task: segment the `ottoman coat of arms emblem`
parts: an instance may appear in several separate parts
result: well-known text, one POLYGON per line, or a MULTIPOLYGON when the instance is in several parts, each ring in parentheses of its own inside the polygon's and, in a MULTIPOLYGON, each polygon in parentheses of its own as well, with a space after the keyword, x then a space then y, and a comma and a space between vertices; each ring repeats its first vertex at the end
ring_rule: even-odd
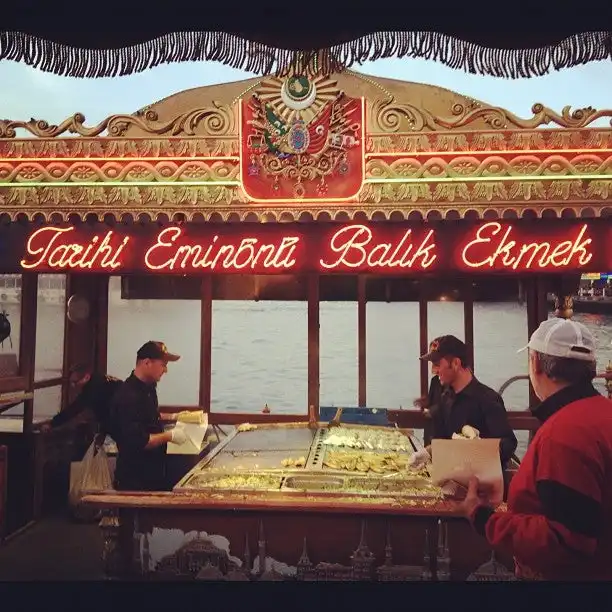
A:
POLYGON ((360 191, 364 177, 363 147, 364 143, 364 103, 362 99, 348 97, 338 89, 337 82, 327 76, 311 77, 295 75, 284 79, 273 77, 261 82, 254 94, 241 102, 241 176, 243 188, 250 199, 263 202, 301 200, 345 200, 356 196, 360 191))

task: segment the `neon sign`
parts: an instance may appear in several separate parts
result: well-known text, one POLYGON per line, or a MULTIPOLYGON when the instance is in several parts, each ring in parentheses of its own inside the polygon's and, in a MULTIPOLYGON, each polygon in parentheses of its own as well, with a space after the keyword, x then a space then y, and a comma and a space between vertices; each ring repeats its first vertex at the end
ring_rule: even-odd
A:
POLYGON ((179 227, 170 227, 163 230, 158 234, 155 243, 145 252, 144 263, 150 271, 182 271, 200 269, 214 271, 218 269, 227 270, 254 271, 263 267, 264 270, 272 269, 291 270, 296 263, 295 253, 301 238, 294 236, 284 236, 278 243, 265 243, 254 237, 247 237, 240 240, 238 244, 224 244, 220 242, 219 235, 214 235, 208 245, 196 244, 186 244, 181 241, 184 231, 179 227))
POLYGON ((43 267, 53 270, 82 270, 98 268, 104 270, 113 271, 121 268, 122 253, 130 240, 129 235, 116 241, 112 230, 107 231, 103 237, 96 235, 89 240, 82 242, 75 238, 76 242, 63 242, 62 238, 68 234, 71 236, 75 234, 74 227, 63 228, 50 226, 41 228, 33 232, 27 242, 26 249, 28 256, 33 256, 32 260, 22 259, 21 268, 34 270, 43 267))
POLYGON ((463 248, 461 258, 464 265, 469 268, 480 268, 488 266, 491 270, 501 268, 516 270, 527 270, 536 269, 543 270, 568 267, 579 268, 586 266, 593 259, 593 253, 589 249, 593 241, 587 234, 588 225, 582 224, 575 238, 554 242, 547 240, 534 240, 528 241, 512 238, 515 234, 512 226, 503 227, 500 222, 491 222, 483 225, 476 231, 476 237, 463 248))
POLYGON ((411 239, 412 229, 407 229, 396 243, 375 241, 373 231, 365 225, 350 225, 335 232, 329 242, 329 246, 334 256, 320 259, 320 266, 326 270, 334 270, 338 268, 352 269, 366 266, 371 269, 387 268, 392 269, 413 269, 418 262, 423 270, 430 268, 437 258, 435 253, 436 245, 433 240, 434 230, 430 230, 415 249, 415 244, 411 239))
POLYGON ((576 272, 612 268, 612 227, 596 220, 586 222, 502 222, 437 224, 381 223, 339 225, 334 223, 290 224, 194 224, 160 227, 154 224, 110 227, 103 224, 74 226, 44 226, 19 237, 19 231, 29 231, 12 226, 2 239, 7 246, 0 255, 0 271, 74 272, 184 274, 211 274, 365 273, 394 275, 465 272, 469 273, 576 272))

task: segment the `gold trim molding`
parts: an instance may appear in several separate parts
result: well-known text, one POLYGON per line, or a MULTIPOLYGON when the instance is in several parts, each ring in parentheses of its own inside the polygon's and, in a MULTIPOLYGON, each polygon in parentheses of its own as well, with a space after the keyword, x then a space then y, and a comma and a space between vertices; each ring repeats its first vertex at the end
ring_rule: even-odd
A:
POLYGON ((151 109, 140 111, 132 115, 120 114, 109 116, 96 125, 89 127, 85 126, 85 115, 78 113, 64 120, 58 125, 50 125, 47 121, 32 119, 26 121, 0 120, 0 139, 15 138, 17 129, 23 129, 36 138, 54 138, 68 134, 90 138, 102 136, 105 131, 108 137, 124 137, 130 128, 135 128, 148 135, 169 137, 202 135, 214 138, 231 136, 238 139, 237 122, 237 110, 235 106, 213 102, 213 107, 197 108, 180 114, 168 121, 160 121, 157 112, 151 109))
POLYGON ((489 128, 496 130, 521 129, 534 129, 544 125, 552 124, 562 128, 585 128, 601 118, 612 118, 612 110, 604 110, 598 111, 590 107, 572 110, 570 105, 564 107, 560 114, 540 103, 532 105, 532 118, 523 119, 501 107, 483 106, 476 102, 465 104, 457 103, 452 106, 450 116, 436 116, 426 109, 412 104, 398 102, 393 98, 375 100, 371 105, 369 134, 376 134, 453 130, 468 128, 478 121, 483 120, 489 128))
POLYGON ((585 190, 577 183, 569 186, 567 181, 545 184, 537 181, 507 185, 495 183, 447 183, 435 185, 401 184, 367 185, 359 202, 334 206, 328 204, 304 206, 287 204, 275 206, 256 205, 248 202, 240 187, 229 186, 203 187, 183 186, 179 188, 169 187, 108 186, 59 188, 47 187, 0 188, 0 210, 13 221, 23 214, 31 220, 39 216, 47 222, 66 221, 73 213, 84 219, 90 214, 101 220, 108 216, 119 219, 129 216, 136 218, 144 216, 153 219, 171 218, 178 215, 188 220, 217 221, 255 221, 259 222, 309 220, 397 220, 426 218, 457 219, 466 217, 485 218, 517 218, 526 214, 533 217, 612 217, 612 180, 592 182, 585 190), (546 200, 555 194, 555 205, 546 200))
MULTIPOLYGON (((568 129, 583 129, 603 118, 611 118, 610 123, 612 127, 612 110, 598 110, 588 107, 573 110, 567 105, 558 113, 540 103, 533 104, 531 118, 523 119, 503 108, 483 105, 477 102, 453 104, 450 116, 438 116, 424 108, 408 103, 397 102, 393 96, 367 102, 368 122, 368 135, 411 133, 427 131, 446 131, 468 129, 481 120, 492 130, 531 130, 549 124, 568 129)), ((55 138, 67 135, 76 135, 87 138, 131 136, 127 133, 132 129, 140 130, 144 135, 169 137, 186 136, 200 136, 212 138, 227 137, 238 137, 238 120, 237 103, 232 105, 213 102, 213 106, 193 109, 166 121, 160 121, 157 112, 152 109, 143 110, 131 115, 125 114, 112 115, 91 127, 85 125, 85 115, 77 113, 56 125, 40 119, 20 120, 0 120, 0 139, 13 139, 17 137, 17 130, 22 129, 36 138, 55 138)))

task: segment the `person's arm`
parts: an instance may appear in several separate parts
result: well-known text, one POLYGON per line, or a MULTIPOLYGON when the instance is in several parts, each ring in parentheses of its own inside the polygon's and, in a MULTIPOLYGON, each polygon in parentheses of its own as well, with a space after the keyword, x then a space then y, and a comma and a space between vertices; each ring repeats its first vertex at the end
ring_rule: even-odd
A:
POLYGON ((166 432, 155 434, 149 434, 148 441, 144 448, 146 449, 150 449, 172 442, 172 431, 166 431, 166 432))
POLYGON ((61 427, 81 414, 85 409, 89 407, 91 398, 89 393, 84 388, 75 400, 69 404, 66 408, 55 415, 51 420, 51 427, 54 428, 61 427))
POLYGON ((484 419, 487 430, 486 437, 493 438, 500 438, 500 455, 502 464, 506 464, 512 457, 518 444, 516 436, 509 423, 506 409, 502 397, 497 397, 486 401, 484 407, 484 419))
POLYGON ((545 441, 540 445, 535 476, 537 494, 542 508, 541 514, 527 514, 508 511, 496 513, 486 506, 478 506, 472 514, 471 519, 476 530, 486 537, 491 546, 504 549, 515 556, 519 562, 538 572, 583 560, 594 554, 599 537, 603 530, 604 518, 602 503, 602 493, 604 489, 603 472, 600 465, 586 454, 557 441, 545 441))

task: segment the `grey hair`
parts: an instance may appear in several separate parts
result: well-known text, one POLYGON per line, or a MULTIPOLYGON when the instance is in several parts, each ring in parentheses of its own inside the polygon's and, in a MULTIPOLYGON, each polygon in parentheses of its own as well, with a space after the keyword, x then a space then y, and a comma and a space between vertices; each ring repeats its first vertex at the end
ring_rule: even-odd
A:
POLYGON ((548 378, 555 380, 559 380, 569 384, 576 384, 592 382, 596 375, 596 361, 586 361, 562 357, 553 356, 535 351, 541 370, 548 378))

